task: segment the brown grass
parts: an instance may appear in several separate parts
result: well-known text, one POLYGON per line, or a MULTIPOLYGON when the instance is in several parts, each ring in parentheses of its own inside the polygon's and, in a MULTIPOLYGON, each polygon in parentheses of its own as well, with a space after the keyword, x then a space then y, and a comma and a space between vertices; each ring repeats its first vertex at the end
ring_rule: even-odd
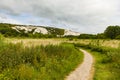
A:
POLYGON ((43 45, 53 44, 54 45, 59 44, 66 41, 65 39, 21 39, 11 38, 13 39, 9 38, 9 40, 7 37, 6 41, 10 43, 10 42, 15 44, 18 43, 23 43, 25 47, 26 46, 30 46, 43 45))
POLYGON ((7 42, 11 42, 16 44, 17 43, 22 43, 26 46, 32 46, 30 45, 34 46, 39 45, 44 45, 53 44, 54 45, 59 44, 63 42, 76 43, 91 44, 89 43, 94 44, 99 43, 100 46, 102 46, 116 48, 120 47, 120 40, 98 40, 94 39, 96 40, 88 39, 82 39, 69 41, 68 39, 59 39, 61 38, 57 39, 23 39, 11 38, 7 38, 6 40, 7 42))
POLYGON ((116 48, 120 47, 120 40, 98 40, 94 39, 96 40, 88 39, 80 39, 82 40, 73 41, 71 42, 77 43, 88 44, 92 43, 90 44, 96 44, 96 43, 100 45, 101 46, 109 47, 116 48))

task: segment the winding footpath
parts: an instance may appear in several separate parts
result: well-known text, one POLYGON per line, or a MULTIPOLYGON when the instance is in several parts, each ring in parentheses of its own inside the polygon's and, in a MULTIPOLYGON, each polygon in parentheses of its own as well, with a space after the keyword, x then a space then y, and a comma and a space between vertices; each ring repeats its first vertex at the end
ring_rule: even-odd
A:
POLYGON ((81 64, 71 73, 69 73, 71 74, 67 76, 65 80, 93 80, 91 78, 93 75, 92 69, 93 67, 93 58, 91 54, 86 51, 82 49, 79 50, 82 51, 84 55, 84 59, 82 64, 81 64))

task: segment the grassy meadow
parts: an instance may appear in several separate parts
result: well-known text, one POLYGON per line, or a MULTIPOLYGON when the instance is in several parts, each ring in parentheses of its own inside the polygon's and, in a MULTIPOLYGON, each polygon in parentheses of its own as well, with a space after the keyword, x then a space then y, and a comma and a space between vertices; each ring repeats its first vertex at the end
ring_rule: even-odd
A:
MULTIPOLYGON (((28 40, 28 43, 20 42, 13 44, 15 43, 6 42, 6 41, 0 34, 0 80, 64 80, 64 79, 71 71, 75 69, 80 62, 82 62, 83 58, 83 54, 76 48, 75 47, 73 44, 65 43, 50 44, 49 43, 45 45, 42 45, 37 42, 35 43, 38 45, 32 46, 34 45, 26 46, 24 46, 24 44, 26 45, 30 42, 28 40)), ((54 42, 55 41, 51 42, 54 43, 54 42)), ((32 41, 31 39, 30 41, 32 41)), ((34 44, 34 41, 33 42, 34 44)))
POLYGON ((120 73, 119 75, 120 69, 120 43, 119 45, 120 41, 116 40, 82 40, 81 42, 77 43, 74 44, 77 46, 83 48, 87 50, 94 56, 95 61, 94 68, 95 66, 95 71, 93 80, 120 80, 120 73), (89 43, 84 43, 84 41, 86 41, 89 43))
POLYGON ((95 61, 94 66, 94 76, 93 80, 120 80, 120 73, 119 75, 120 69, 120 40, 100 39, 75 39, 71 40, 66 38, 62 38, 42 39, 32 39, 24 38, 26 39, 19 38, 21 39, 13 38, 9 38, 3 39, 3 37, 0 37, 0 80, 64 80, 64 79, 71 71, 75 69, 80 62, 82 62, 83 58, 83 54, 79 51, 78 51, 77 47, 83 48, 89 51, 93 56, 95 61))

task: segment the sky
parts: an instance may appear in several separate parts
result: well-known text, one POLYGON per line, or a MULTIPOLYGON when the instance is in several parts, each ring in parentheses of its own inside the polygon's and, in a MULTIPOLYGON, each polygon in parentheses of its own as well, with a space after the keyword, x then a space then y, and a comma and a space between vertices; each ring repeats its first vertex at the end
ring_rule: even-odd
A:
POLYGON ((104 32, 107 26, 112 25, 120 25, 120 0, 0 0, 0 22, 3 23, 11 23, 18 24, 33 25, 48 26, 62 28, 67 29, 78 32, 82 33, 86 33, 95 34, 104 32))

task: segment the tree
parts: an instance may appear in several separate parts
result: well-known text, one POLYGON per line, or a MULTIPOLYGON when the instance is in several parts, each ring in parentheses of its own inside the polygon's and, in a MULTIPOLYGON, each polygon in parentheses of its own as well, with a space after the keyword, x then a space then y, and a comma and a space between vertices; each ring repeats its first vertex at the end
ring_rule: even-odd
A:
POLYGON ((108 26, 104 32, 104 34, 107 38, 114 39, 119 35, 120 35, 120 26, 108 26))

